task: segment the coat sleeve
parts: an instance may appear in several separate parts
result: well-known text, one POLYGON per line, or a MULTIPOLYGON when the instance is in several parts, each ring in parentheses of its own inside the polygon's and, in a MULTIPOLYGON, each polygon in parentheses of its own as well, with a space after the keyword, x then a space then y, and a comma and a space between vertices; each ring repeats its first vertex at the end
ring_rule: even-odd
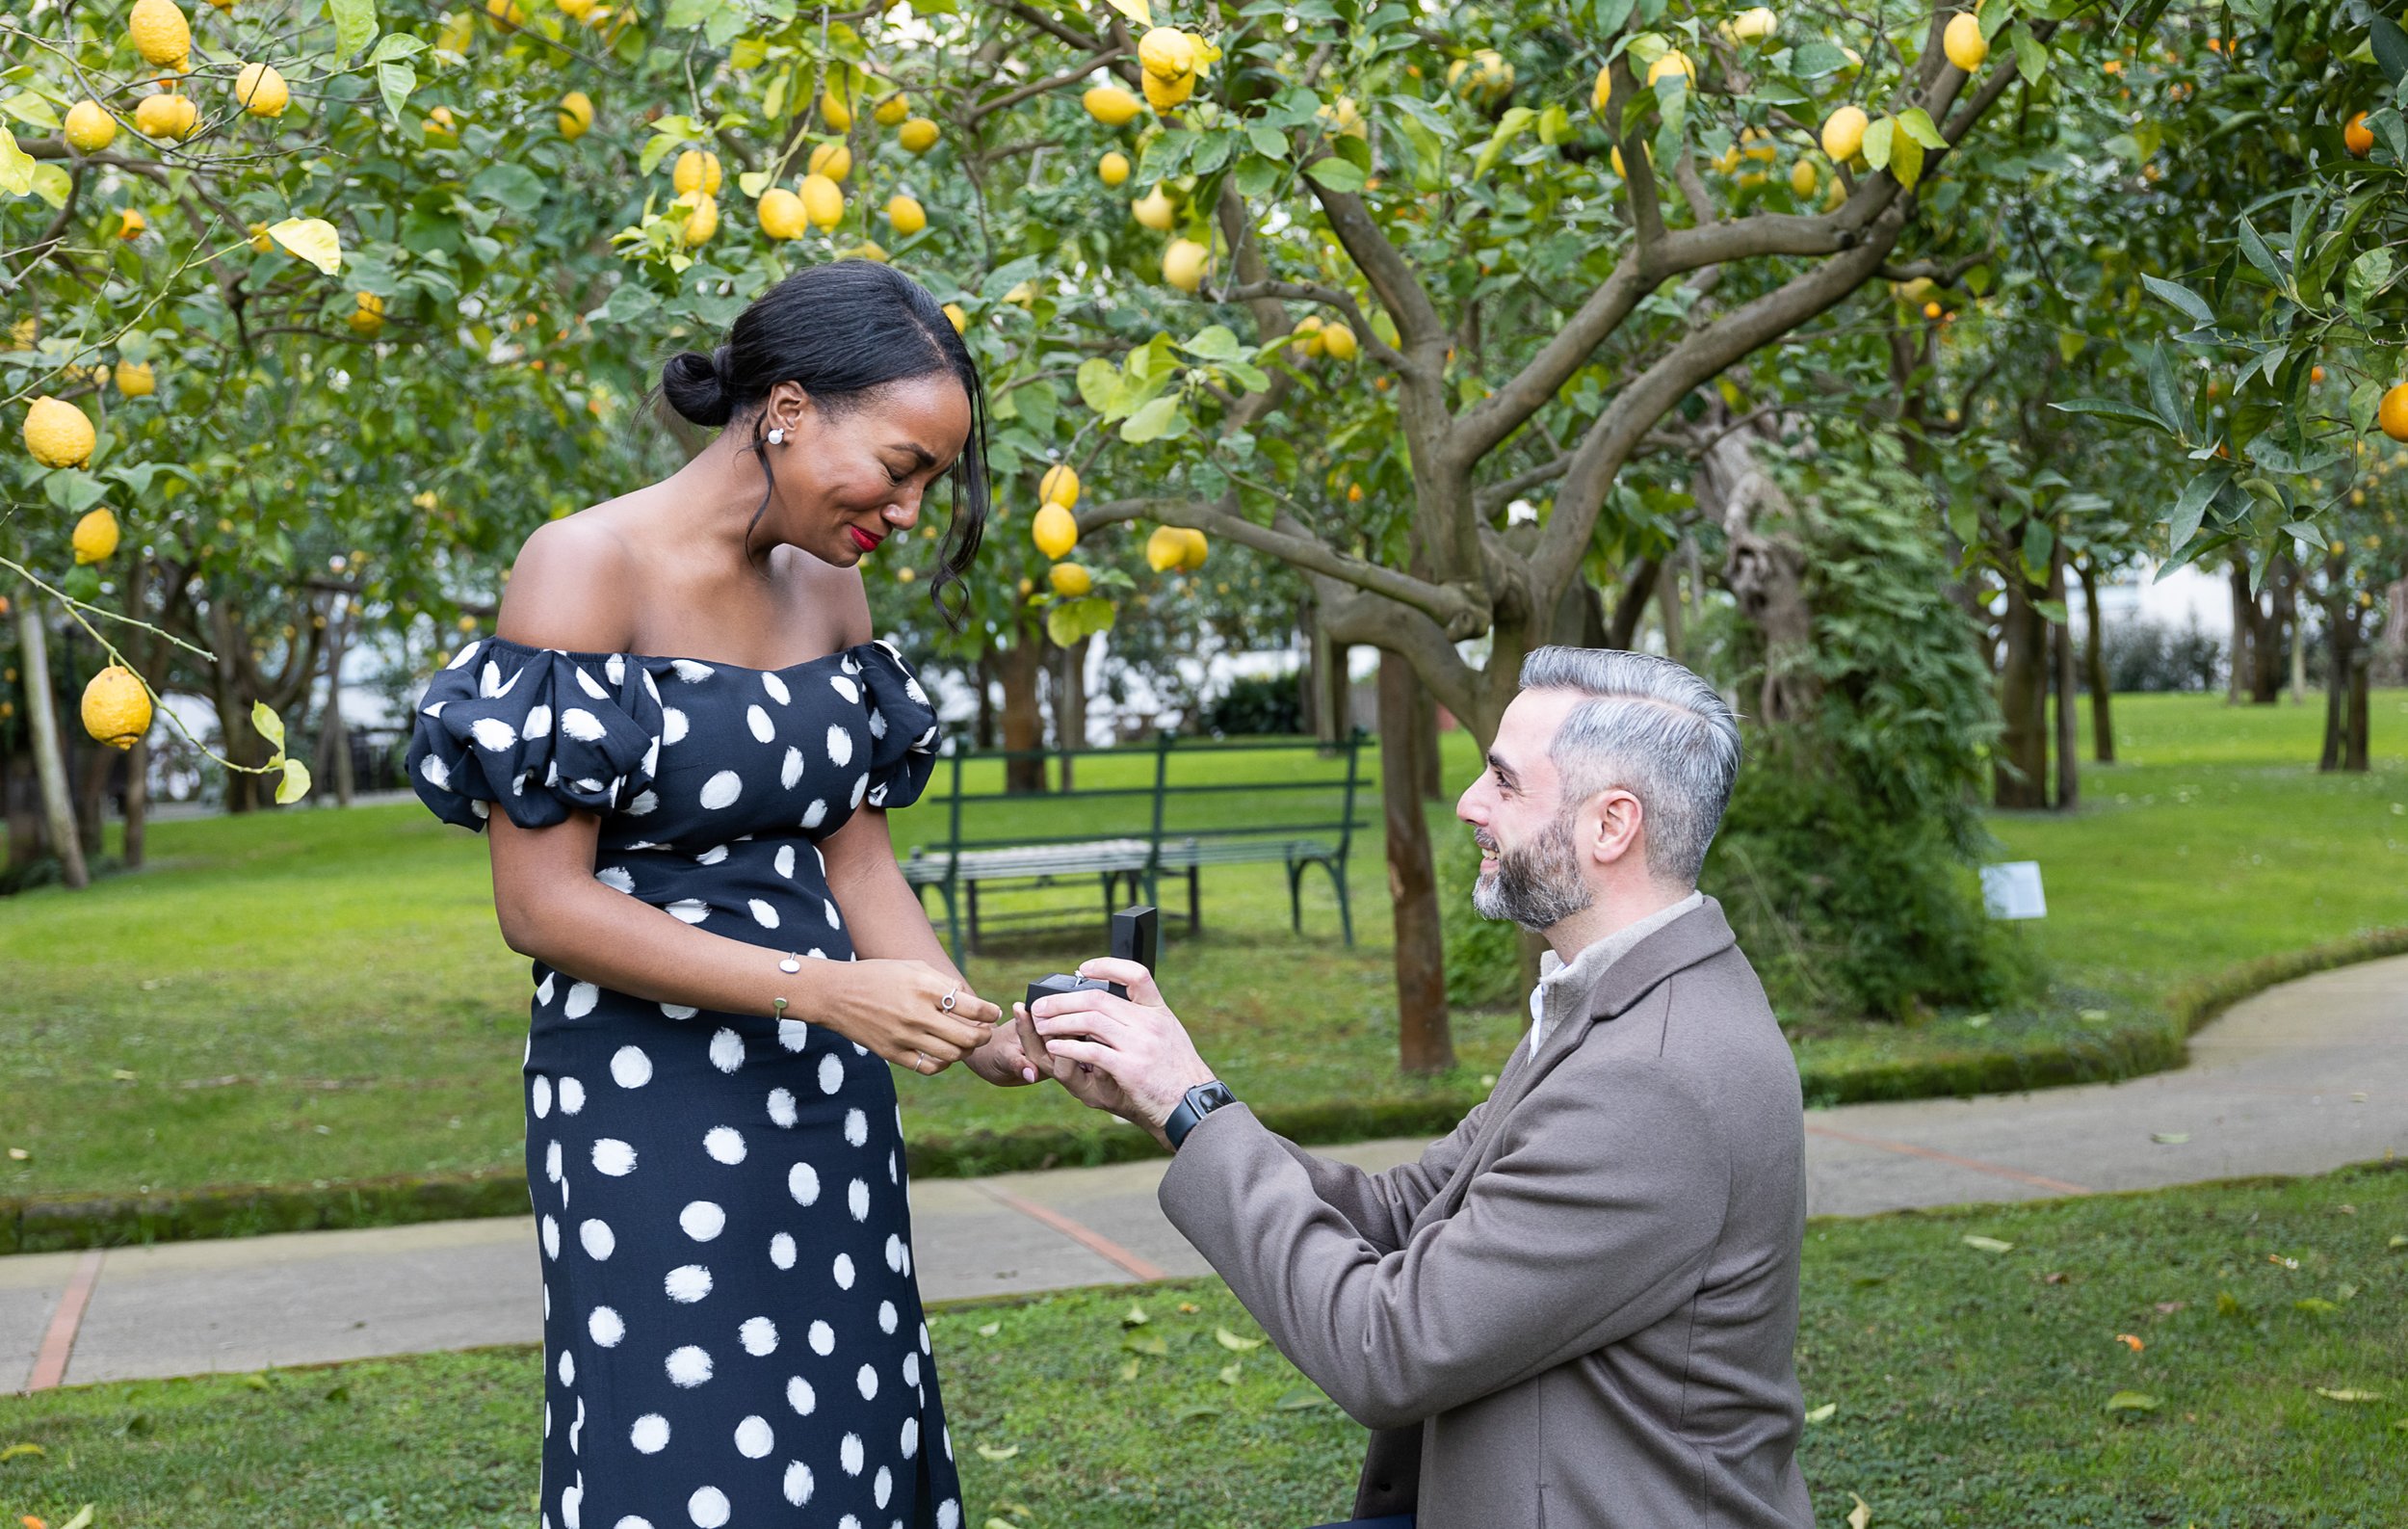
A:
POLYGON ((442 820, 482 831, 495 804, 520 828, 543 828, 563 822, 573 807, 600 813, 636 806, 651 788, 659 753, 664 711, 653 680, 641 664, 622 654, 571 654, 553 649, 529 650, 481 640, 466 646, 431 680, 416 704, 406 767, 411 785, 424 804, 442 820))
POLYGON ((1384 1252, 1400 1249, 1419 1212, 1444 1188, 1476 1143, 1489 1106, 1485 1101, 1476 1106, 1449 1136, 1431 1144, 1418 1160, 1377 1173, 1310 1153, 1281 1136, 1272 1140, 1302 1167, 1315 1193, 1346 1220, 1365 1241, 1384 1252))
POLYGON ((1168 1217, 1216 1268, 1283 1353, 1358 1422, 1375 1429, 1402 1427, 1504 1388, 1648 1327, 1692 1298, 1722 1226, 1728 1197, 1729 1160, 1710 1111, 1688 1083, 1662 1062, 1620 1062, 1583 1075, 1579 1090, 1542 1090, 1515 1103, 1499 1154, 1473 1181, 1459 1209, 1390 1251, 1366 1236, 1320 1192, 1307 1169, 1242 1106, 1214 1112, 1191 1133, 1165 1173, 1159 1196, 1168 1217))

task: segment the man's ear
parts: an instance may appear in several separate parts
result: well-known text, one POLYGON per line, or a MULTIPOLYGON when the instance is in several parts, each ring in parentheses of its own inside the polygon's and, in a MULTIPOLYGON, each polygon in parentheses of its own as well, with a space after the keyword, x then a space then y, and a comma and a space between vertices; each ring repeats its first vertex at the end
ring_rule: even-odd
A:
POLYGON ((1593 822, 1594 828, 1583 848, 1599 863, 1614 863, 1636 851, 1643 826, 1643 807, 1636 796, 1624 789, 1611 788, 1600 793, 1584 813, 1584 822, 1593 822))

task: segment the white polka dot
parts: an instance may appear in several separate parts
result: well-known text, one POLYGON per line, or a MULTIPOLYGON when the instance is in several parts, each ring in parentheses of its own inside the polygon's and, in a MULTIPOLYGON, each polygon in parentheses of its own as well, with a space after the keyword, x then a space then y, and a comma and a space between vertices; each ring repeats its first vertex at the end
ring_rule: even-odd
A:
POLYGON ((607 727, 592 712, 582 707, 570 706, 562 709, 559 714, 559 730, 571 739, 582 742, 598 742, 607 736, 607 727))
POLYGON ((832 725, 827 728, 826 747, 831 762, 840 769, 851 762, 853 745, 849 730, 841 725, 832 725))
POLYGON ((470 724, 472 739, 480 747, 494 752, 504 751, 514 746, 518 740, 517 732, 509 723, 495 718, 478 718, 470 724))
POLYGON ((551 731, 553 714, 549 705, 538 702, 530 707, 522 726, 523 735, 530 738, 539 737, 551 731))
POLYGON ((682 1388, 692 1388, 710 1381, 713 1371, 712 1359, 707 1352, 696 1346, 685 1345, 674 1350, 667 1357, 666 1369, 669 1381, 682 1388))
POLYGON ((901 1273, 902 1269, 903 1244, 899 1235, 890 1234, 884 1248, 885 1262, 892 1272, 901 1273))
POLYGON ((665 1278, 665 1289, 669 1298, 681 1304, 694 1304, 705 1298, 712 1288, 712 1277, 708 1268, 695 1263, 673 1268, 665 1278))
POLYGON ((809 1035, 807 1022, 799 1019, 781 1017, 778 1021, 778 1041, 783 1049, 798 1053, 807 1049, 809 1035))
POLYGON ((449 790, 449 770, 439 758, 431 753, 422 758, 421 775, 438 790, 449 790))
POLYGON ((672 746, 683 740, 689 729, 689 722, 685 713, 679 708, 666 706, 663 713, 663 727, 660 741, 666 746, 672 746))
POLYGON ((874 1486, 874 1498, 877 1506, 881 1509, 887 1508, 892 1492, 892 1474, 889 1467, 881 1465, 877 1473, 874 1486))
POLYGON ((807 1162, 797 1162, 790 1171, 788 1183, 791 1196, 798 1205, 808 1206, 816 1203, 820 1193, 820 1182, 815 1168, 807 1162))
POLYGON ((655 1454, 665 1447, 670 1437, 670 1426, 663 1414, 647 1413, 638 1418, 631 1428, 630 1442, 637 1451, 645 1454, 655 1454))
POLYGON ((807 1505, 814 1491, 814 1480, 809 1467, 801 1462, 789 1462, 785 1469, 782 1486, 783 1493, 790 1504, 798 1507, 807 1505))
POLYGON ((856 1374, 856 1385, 864 1401, 875 1399, 878 1388, 878 1381, 875 1368, 867 1363, 860 1366, 856 1374))
POLYGON ((864 1466, 864 1445, 858 1435, 847 1434, 842 1440, 840 1447, 840 1464, 848 1476, 859 1476, 864 1466))
POLYGON ((758 702, 747 706, 746 715, 747 726, 756 740, 766 744, 773 741, 775 734, 774 725, 766 710, 758 702))
POLYGON ((732 1127, 721 1125, 713 1128, 705 1134, 704 1145, 707 1154, 720 1163, 731 1166, 743 1162, 746 1152, 744 1141, 740 1133, 732 1127))
POLYGON ((782 1270, 792 1270, 797 1260, 797 1245, 790 1233, 780 1232, 772 1237, 770 1247, 770 1256, 774 1266, 782 1270))
POLYGON ((958 1529, 961 1521, 959 1503, 954 1499, 947 1499, 938 1508, 936 1518, 937 1529, 958 1529))
POLYGON ((806 1379, 797 1376, 787 1382, 786 1396, 790 1406, 798 1415, 810 1416, 816 1408, 816 1393, 806 1379))
POLYGON ((786 751, 780 770, 780 787, 791 791, 800 778, 805 766, 800 749, 790 746, 786 751))
POLYGON ((540 1222, 540 1239, 547 1257, 557 1259, 559 1253, 561 1239, 559 1225, 551 1215, 545 1215, 540 1222))
POLYGON ((613 1056, 610 1067, 613 1078, 622 1088, 633 1089, 641 1087, 650 1081, 653 1072, 652 1064, 641 1048, 631 1044, 620 1047, 613 1056))
POLYGON ((547 1180, 559 1184, 563 1179, 562 1147, 556 1140, 547 1144, 545 1160, 547 1180))
POLYGON ((696 1529, 720 1529, 729 1521, 731 1510, 727 1496, 717 1488, 706 1486, 696 1489, 689 1498, 688 1511, 690 1518, 696 1529))
POLYGON ((547 972, 536 988, 536 996, 540 1003, 547 1005, 551 1003, 554 993, 556 973, 547 972))
POLYGON ((856 1147, 866 1146, 868 1134, 866 1115, 862 1110, 856 1108, 848 1111, 844 1123, 844 1135, 847 1142, 856 1147))
POLYGON ((674 917, 691 925, 697 925, 705 920, 710 910, 709 905, 702 900, 694 898, 678 899, 667 905, 666 910, 674 917))
POLYGON ((880 1302, 877 1316, 879 1327, 883 1332, 890 1334, 896 1331, 899 1322, 899 1312, 891 1299, 880 1302))
POLYGON ((840 930, 844 927, 837 905, 831 900, 824 900, 824 913, 830 928, 840 930))
POLYGON ((650 1521, 638 1516, 631 1515, 622 1517, 612 1529, 653 1529, 650 1521))
POLYGON ((772 699, 781 704, 791 703, 791 694, 781 677, 772 672, 763 672, 761 676, 764 689, 772 699))
POLYGON ((580 1482, 563 1489, 561 1498, 561 1506, 564 1529, 581 1529, 582 1486, 580 1482))
POLYGON ((635 797, 626 808, 627 814, 631 816, 645 816, 656 810, 659 804, 659 799, 656 792, 648 789, 641 792, 635 797))
POLYGON ((863 1179, 853 1178, 848 1186, 848 1208, 855 1222, 866 1222, 870 1209, 870 1192, 867 1183, 863 1179))
POLYGON ((585 1104, 586 1093, 581 1081, 572 1076, 564 1076, 558 1081, 558 1099, 560 1107, 564 1115, 574 1116, 580 1112, 585 1104))
POLYGON ((699 804, 706 809, 715 810, 722 809, 734 804, 741 796, 742 780, 735 771, 720 771, 706 780, 699 794, 699 804))
POLYGON ((593 1011, 598 999, 598 986, 588 982, 575 982, 571 987, 564 1002, 563 1011, 565 1017, 571 1019, 581 1018, 593 1011))
POLYGON ((766 929, 779 928, 779 916, 774 907, 767 901, 756 898, 748 900, 748 909, 757 924, 766 929))
POLYGON ((692 1017, 699 1011, 692 1006, 668 1003, 661 1003, 659 1007, 664 1015, 672 1020, 684 1020, 692 1017))
POLYGON ((731 1074, 742 1067, 746 1054, 743 1039, 734 1029, 723 1027, 715 1032, 709 1044, 709 1056, 713 1065, 720 1071, 731 1074))
POLYGON ((798 1119, 795 1097, 789 1090, 781 1087, 771 1091, 768 1099, 768 1112, 772 1123, 783 1128, 793 1128, 798 1119))
POLYGON ((916 1415, 904 1419, 902 1428, 900 1443, 900 1451, 903 1458, 907 1461, 915 1457, 918 1446, 919 1423, 916 1415))
POLYGON ((632 894, 634 885, 632 874, 624 867, 612 866, 599 868, 595 873, 596 881, 619 892, 632 894))
POLYGON ((824 1094, 833 1095, 842 1089, 844 1078, 844 1068, 841 1061, 833 1052, 823 1056, 819 1069, 819 1081, 824 1094))
POLYGON ((901 1367, 902 1376, 905 1385, 915 1387, 920 1384, 920 1374, 919 1354, 906 1352, 901 1367))
POLYGON ((607 1260, 615 1251, 615 1233, 605 1222, 597 1219, 588 1219, 581 1224, 579 1229, 580 1241, 587 1253, 595 1260, 607 1260))
POLYGON ((746 1416, 738 1425, 734 1437, 737 1449, 747 1459, 760 1459, 766 1457, 774 1447, 773 1436, 767 1420, 757 1415, 746 1416))
POLYGON ((841 1252, 836 1254, 832 1264, 832 1277, 841 1289, 851 1289, 855 1279, 855 1268, 849 1254, 841 1252))
POLYGON ((694 1200, 684 1206, 679 1215, 680 1228, 693 1240, 705 1243, 719 1236, 725 1226, 725 1213, 720 1205, 707 1200, 694 1200))
POLYGON ((739 1331, 740 1340, 746 1353, 755 1357, 766 1357, 774 1352, 778 1344, 778 1335, 774 1323, 766 1316, 756 1316, 742 1323, 739 1331))
MULTIPOLYGON (((816 829, 824 821, 826 810, 826 803, 823 800, 815 799, 806 810, 799 825, 806 830, 816 829)), ((433 762, 431 755, 428 762, 433 762)))
POLYGON ((573 1354, 568 1352, 563 1352, 560 1355, 557 1372, 561 1382, 563 1386, 573 1385, 576 1370, 573 1354))
POLYGON ((546 1076, 537 1075, 531 1085, 532 1112, 537 1120, 547 1118, 552 1105, 553 1090, 550 1080, 546 1076))
POLYGON ((695 863, 706 866, 716 865, 725 860, 729 852, 727 844, 719 844, 704 850, 694 857, 695 863))
POLYGON ((835 1346, 833 1328, 825 1320, 814 1320, 810 1325, 807 1335, 809 1345, 814 1352, 824 1358, 832 1354, 835 1346))
POLYGON ((611 1176, 623 1176, 631 1172, 636 1165, 637 1157, 635 1149, 625 1141, 604 1137, 594 1143, 591 1151, 592 1164, 598 1172, 611 1176))
MULTIPOLYGON (((856 778, 851 793, 851 805, 856 809, 862 804, 869 780, 869 776, 865 773, 856 778)), ((881 787, 881 802, 883 790, 881 787)))
POLYGON ((603 1348, 615 1348, 625 1336, 625 1323, 612 1307, 598 1305, 590 1314, 589 1320, 589 1332, 594 1343, 603 1348))

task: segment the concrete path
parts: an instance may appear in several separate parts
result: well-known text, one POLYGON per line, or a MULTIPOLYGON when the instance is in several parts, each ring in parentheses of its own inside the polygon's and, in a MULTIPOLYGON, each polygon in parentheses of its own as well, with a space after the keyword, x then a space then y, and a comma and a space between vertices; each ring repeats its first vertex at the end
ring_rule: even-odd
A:
MULTIPOLYGON (((2194 1038, 2188 1068, 2131 1082, 1976 1099, 1846 1106, 1808 1116, 1810 1210, 1826 1216, 2145 1188, 2253 1173, 2307 1173, 2408 1150, 2408 957, 2311 977, 2250 999, 2194 1038)), ((0 1388, 226 1371, 538 1339, 537 1241, 528 1219, 496 1219, 0 1258, 0 1388)), ((941 1301, 1209 1273, 1155 1207, 1161 1159, 1105 1168, 921 1182, 913 1190, 917 1263, 926 1299, 941 1301)), ((1328 1155, 1378 1169, 1418 1155, 1421 1140, 1392 1140, 1329 1149, 1328 1155)))

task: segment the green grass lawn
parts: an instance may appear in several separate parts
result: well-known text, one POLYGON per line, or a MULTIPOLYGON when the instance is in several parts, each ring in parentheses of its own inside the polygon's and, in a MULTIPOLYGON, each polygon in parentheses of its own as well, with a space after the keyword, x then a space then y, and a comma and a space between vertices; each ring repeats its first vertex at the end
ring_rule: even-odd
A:
MULTIPOLYGON (((53 886, 0 902, 0 1196, 174 1191, 207 1185, 283 1185, 467 1170, 516 1172, 522 1124, 516 1078, 524 1034, 528 968, 495 931, 484 842, 407 803, 155 825, 151 866, 73 896, 53 886)), ((2408 921, 2408 693, 2376 697, 2377 771, 2355 778, 2315 774, 2316 708, 2226 709, 2218 697, 2150 697, 2118 700, 2125 764, 2087 772, 2088 804, 2076 818, 2002 814, 1994 821, 2008 853, 2043 862, 2053 914, 2028 931, 2070 985, 2109 1004, 2149 1007, 2173 985, 2247 960, 2408 921)), ((1204 875, 1206 936, 1166 942, 1162 981, 1207 1054, 1249 1099, 1273 1110, 1416 1102, 1438 1114, 1476 1099, 1519 1035, 1514 1011, 1456 1015, 1457 1074, 1420 1083, 1399 1077, 1384 867, 1375 831, 1358 836, 1350 882, 1358 943, 1340 946, 1335 897, 1318 871, 1305 882, 1305 936, 1292 936, 1280 867, 1214 868, 1204 875)), ((993 1091, 958 1069, 933 1080, 900 1080, 914 1140, 964 1144, 951 1165, 977 1167, 981 1143, 1005 1132, 1067 1129, 1065 1157, 1100 1155, 1123 1127, 1076 1110, 1054 1090, 993 1091)), ((2075 1009, 1818 1036, 1799 1044, 1807 1074, 1917 1057, 1978 1056, 2083 1034, 2075 1009)), ((1092 933, 973 957, 969 975, 983 992, 1005 993, 1100 946, 1100 897, 1091 883, 1060 890, 1059 907, 1096 910, 1092 933)), ((1231 792, 1190 812, 1334 811, 1327 788, 1269 806, 1231 792)), ((1050 804, 1026 808, 1025 824, 1110 830, 1124 820, 1050 804)), ((928 803, 894 817, 900 846, 942 834, 941 808, 928 803)), ((1151 758, 1082 762, 1083 782, 1147 778, 1151 758)), ((1445 780, 1457 791, 1476 769, 1468 736, 1447 735, 1445 780)), ((1175 778, 1240 779, 1226 762, 1196 756, 1175 778)), ((1362 810, 1376 821, 1375 755, 1369 755, 1362 810)), ((1439 832, 1459 835, 1450 801, 1431 807, 1439 832)))
MULTIPOLYGON (((1798 1364, 1808 1409, 1832 1411, 1808 1429, 1801 1455, 1821 1524, 1840 1526, 1860 1495, 1877 1526, 2091 1525, 2099 1529, 2335 1529, 2400 1523, 2408 1398, 2408 1171, 2369 1168, 2315 1178, 1812 1224, 1806 1243, 1798 1364), (2004 1252, 1968 1246, 1969 1234, 2012 1244, 2004 1252), (2144 1403, 2109 1410, 2120 1392, 2144 1403)), ((1344 1515, 1364 1437, 1266 1345, 1233 1352, 1261 1332, 1217 1283, 1201 1281, 939 1311, 931 1324, 971 1523, 1056 1529, 1293 1529, 1344 1515)), ((539 1355, 518 1347, 236 1377, 101 1384, 0 1400, 0 1515, 42 1515, 55 1529, 90 1502, 101 1529, 402 1524, 413 1529, 461 1529, 531 1522, 537 1471, 539 1355)))

